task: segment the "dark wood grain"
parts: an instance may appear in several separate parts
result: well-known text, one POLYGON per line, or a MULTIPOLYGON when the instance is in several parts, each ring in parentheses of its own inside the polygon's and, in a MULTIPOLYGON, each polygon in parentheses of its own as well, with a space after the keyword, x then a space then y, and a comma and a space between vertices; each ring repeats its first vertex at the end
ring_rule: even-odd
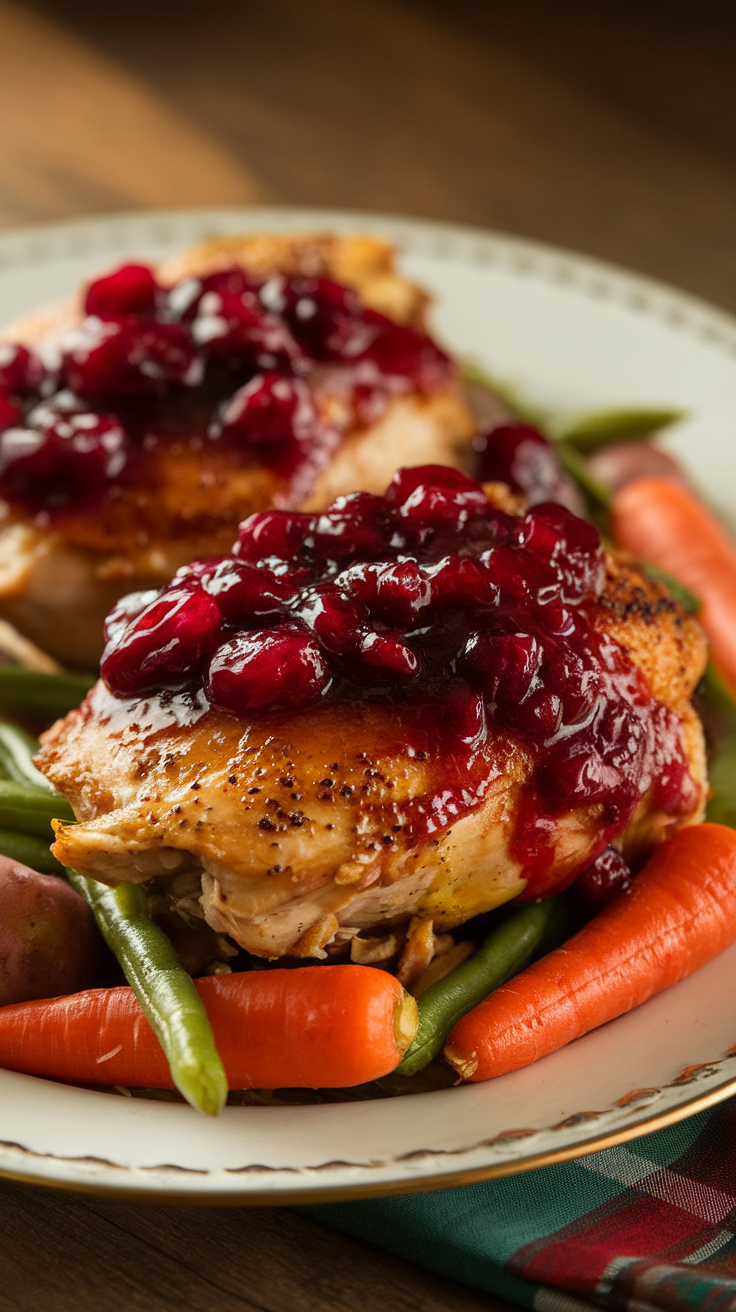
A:
POLYGON ((20 9, 3 0, 0 7, 15 35, 0 86, 1 118, 16 125, 0 149, 11 163, 0 171, 0 219, 22 219, 133 205, 260 199, 375 208, 480 223, 548 240, 631 265, 736 308, 736 136, 733 89, 736 78, 736 9, 730 0, 554 0, 314 0, 302 5, 293 0, 129 0, 113 7, 94 0, 39 0, 20 9))
MULTIPOLYGON (((736 311, 736 119, 734 109, 736 10, 730 0, 508 0, 261 0, 128 0, 115 6, 95 0, 0 0, 0 225, 146 206, 270 202, 364 207, 489 225, 572 247, 666 278, 736 311)), ((77 1198, 0 1184, 0 1312, 67 1312, 261 1309, 268 1312, 382 1312, 501 1311, 506 1305, 449 1283, 288 1211, 185 1210, 77 1198)))
POLYGON ((510 1305, 456 1285, 287 1210, 193 1209, 118 1203, 69 1196, 6 1184, 0 1190, 0 1312, 87 1312, 251 1312, 411 1312, 506 1312, 510 1305))

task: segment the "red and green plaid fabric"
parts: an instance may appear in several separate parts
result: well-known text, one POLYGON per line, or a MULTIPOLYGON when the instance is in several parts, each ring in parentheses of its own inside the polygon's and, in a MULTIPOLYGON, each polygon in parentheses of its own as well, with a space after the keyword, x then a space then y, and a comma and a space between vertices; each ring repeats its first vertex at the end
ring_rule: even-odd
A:
POLYGON ((314 1218, 339 1227, 448 1276, 541 1312, 578 1312, 590 1305, 631 1312, 692 1312, 736 1312, 736 1098, 671 1128, 578 1160, 509 1178, 435 1193, 351 1203, 325 1205, 306 1209, 314 1218))

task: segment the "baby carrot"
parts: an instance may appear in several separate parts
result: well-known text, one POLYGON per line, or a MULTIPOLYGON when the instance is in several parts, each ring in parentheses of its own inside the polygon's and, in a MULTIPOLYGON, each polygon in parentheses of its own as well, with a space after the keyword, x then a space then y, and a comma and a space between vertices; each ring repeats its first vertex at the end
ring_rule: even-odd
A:
MULTIPOLYGON (((394 1070, 417 1030, 417 1005, 389 973, 363 965, 261 970, 195 980, 209 1018, 230 1088, 346 1087, 374 1080, 394 1070)), ((76 1082, 170 1089, 174 1087, 167 1060, 130 987, 115 987, 0 1008, 0 1068, 76 1082)))
POLYGON ((717 824, 706 823, 684 828, 657 849, 628 891, 602 910, 577 935, 501 987, 455 1025, 444 1050, 445 1059, 465 1080, 482 1081, 523 1067, 631 1009, 700 968, 736 940, 736 831, 717 824))
POLYGON ((699 597, 702 603, 698 617, 710 641, 712 656, 732 689, 736 691, 736 547, 724 529, 693 493, 669 480, 657 478, 643 478, 627 484, 616 493, 612 506, 612 532, 617 545, 665 570, 699 597))

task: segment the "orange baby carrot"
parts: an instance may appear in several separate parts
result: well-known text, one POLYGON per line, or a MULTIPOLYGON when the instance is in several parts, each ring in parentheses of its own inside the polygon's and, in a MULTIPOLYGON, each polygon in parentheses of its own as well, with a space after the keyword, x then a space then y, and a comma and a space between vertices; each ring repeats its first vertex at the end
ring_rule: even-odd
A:
POLYGON ((692 492, 674 482, 659 478, 643 478, 627 484, 616 493, 612 507, 612 531, 617 545, 662 568, 694 592, 703 602, 698 617, 709 639, 714 659, 732 689, 736 691, 736 548, 722 526, 692 492))
MULTIPOLYGON (((205 1005, 231 1088, 346 1087, 376 1079, 394 1070, 417 1030, 417 1004, 388 972, 356 964, 256 971, 198 979, 196 985, 205 1005)), ((130 987, 115 987, 0 1008, 0 1068, 77 1082, 157 1088, 174 1088, 166 1059, 130 987)))
POLYGON ((631 1009, 700 968, 736 940, 736 831, 721 825, 706 823, 684 828, 657 849, 628 892, 598 913, 577 935, 501 987, 455 1025, 444 1050, 445 1059, 467 1080, 482 1081, 523 1067, 631 1009))

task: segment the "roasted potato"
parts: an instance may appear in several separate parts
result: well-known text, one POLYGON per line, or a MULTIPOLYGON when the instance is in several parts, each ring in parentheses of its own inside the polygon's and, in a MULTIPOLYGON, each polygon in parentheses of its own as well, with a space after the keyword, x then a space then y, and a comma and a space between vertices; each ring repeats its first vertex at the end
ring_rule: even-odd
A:
POLYGON ((41 874, 11 859, 0 856, 0 1005, 75 992, 94 984, 99 960, 99 938, 91 912, 85 902, 62 878, 41 874))

